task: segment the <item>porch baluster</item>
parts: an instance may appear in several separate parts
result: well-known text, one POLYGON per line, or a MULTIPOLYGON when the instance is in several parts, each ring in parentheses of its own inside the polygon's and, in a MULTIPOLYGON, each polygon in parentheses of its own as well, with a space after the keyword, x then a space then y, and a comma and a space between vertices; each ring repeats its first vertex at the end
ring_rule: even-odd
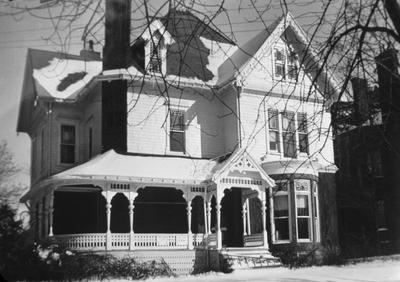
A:
POLYGON ((191 206, 191 202, 190 199, 187 203, 187 211, 188 229, 188 248, 189 250, 193 249, 193 238, 191 228, 191 212, 192 208, 191 206))

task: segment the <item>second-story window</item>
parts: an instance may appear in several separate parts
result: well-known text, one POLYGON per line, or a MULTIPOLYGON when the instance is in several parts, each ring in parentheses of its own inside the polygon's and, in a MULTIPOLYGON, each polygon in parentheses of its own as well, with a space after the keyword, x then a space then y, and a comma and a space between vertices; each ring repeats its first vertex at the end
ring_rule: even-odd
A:
POLYGON ((269 136, 269 149, 270 151, 279 152, 280 147, 279 142, 279 126, 278 121, 279 115, 277 110, 269 109, 268 112, 268 116, 269 136))
POLYGON ((309 147, 308 142, 308 134, 307 121, 307 117, 305 113, 298 113, 297 116, 298 132, 299 148, 299 152, 302 153, 309 153, 308 150, 309 147))
POLYGON ((184 153, 185 151, 186 144, 185 143, 185 132, 184 115, 184 111, 172 110, 170 114, 170 151, 175 152, 180 152, 184 153))
POLYGON ((296 133, 295 128, 295 114, 292 112, 286 111, 281 114, 282 120, 282 131, 283 151, 284 157, 295 158, 297 155, 295 133, 296 133))
POLYGON ((66 164, 71 164, 75 163, 75 153, 76 141, 75 126, 73 125, 61 125, 61 133, 60 154, 60 162, 66 164))

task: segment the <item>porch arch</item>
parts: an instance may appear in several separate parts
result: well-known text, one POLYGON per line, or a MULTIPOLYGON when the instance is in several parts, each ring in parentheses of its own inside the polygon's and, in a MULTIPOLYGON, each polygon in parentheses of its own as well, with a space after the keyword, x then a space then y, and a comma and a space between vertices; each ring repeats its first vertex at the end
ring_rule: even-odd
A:
POLYGON ((112 198, 111 203, 111 217, 110 228, 112 233, 127 233, 130 231, 129 214, 129 202, 125 195, 122 192, 118 193, 112 198))
POLYGON ((91 188, 93 189, 81 189, 85 191, 79 191, 78 189, 70 190, 67 188, 62 188, 59 190, 54 190, 54 197, 53 228, 54 235, 69 234, 96 233, 102 233, 106 232, 106 201, 101 194, 101 189, 91 188))
POLYGON ((187 233, 188 229, 187 212, 187 204, 182 191, 175 188, 167 187, 146 187, 138 189, 138 195, 135 199, 134 204, 135 208, 134 219, 134 223, 135 233, 187 233))

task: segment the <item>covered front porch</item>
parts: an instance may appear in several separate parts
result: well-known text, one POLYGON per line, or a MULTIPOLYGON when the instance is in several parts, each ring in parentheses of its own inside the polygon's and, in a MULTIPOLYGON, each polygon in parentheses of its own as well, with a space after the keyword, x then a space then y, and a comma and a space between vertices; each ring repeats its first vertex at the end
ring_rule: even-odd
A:
POLYGON ((60 245, 71 249, 105 251, 114 250, 185 249, 203 248, 219 250, 225 247, 259 247, 268 250, 267 221, 267 191, 274 183, 244 150, 239 150, 224 159, 214 160, 198 160, 179 158, 145 157, 120 155, 110 151, 86 163, 56 175, 42 182, 40 187, 30 191, 25 197, 29 198, 32 223, 39 241, 48 238, 53 239, 60 245), (119 169, 111 164, 118 164, 119 169))

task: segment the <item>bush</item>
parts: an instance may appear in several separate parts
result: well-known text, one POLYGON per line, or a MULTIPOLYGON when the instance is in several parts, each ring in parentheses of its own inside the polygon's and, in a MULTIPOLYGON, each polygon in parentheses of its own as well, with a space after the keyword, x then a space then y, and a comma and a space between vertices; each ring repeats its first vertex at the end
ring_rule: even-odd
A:
POLYGON ((119 259, 109 255, 103 255, 89 252, 85 253, 79 253, 64 249, 50 241, 39 245, 32 243, 30 233, 23 230, 20 221, 14 221, 15 212, 6 204, 1 202, 0 207, 0 272, 6 280, 27 280, 32 281, 55 280, 72 280, 122 278, 139 279, 143 279, 160 276, 174 276, 173 272, 164 260, 147 262, 140 262, 128 257, 119 259))

